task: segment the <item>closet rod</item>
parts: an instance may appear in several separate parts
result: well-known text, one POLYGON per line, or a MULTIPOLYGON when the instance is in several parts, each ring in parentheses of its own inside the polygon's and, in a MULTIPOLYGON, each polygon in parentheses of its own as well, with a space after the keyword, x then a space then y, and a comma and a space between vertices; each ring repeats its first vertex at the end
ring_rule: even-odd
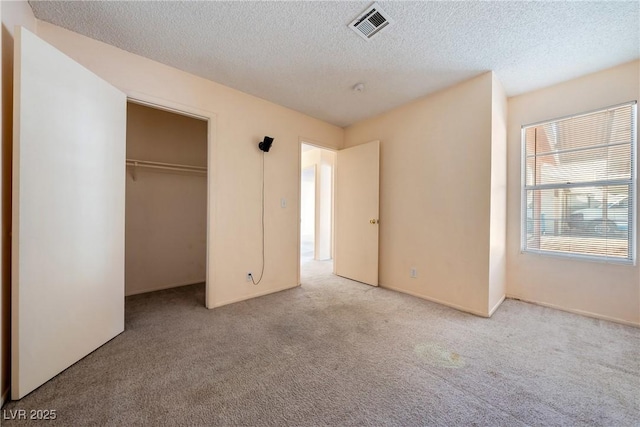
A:
POLYGON ((157 162, 132 159, 126 159, 126 165, 129 166, 150 168, 168 170, 174 171, 193 172, 207 174, 207 167, 189 165, 157 162))

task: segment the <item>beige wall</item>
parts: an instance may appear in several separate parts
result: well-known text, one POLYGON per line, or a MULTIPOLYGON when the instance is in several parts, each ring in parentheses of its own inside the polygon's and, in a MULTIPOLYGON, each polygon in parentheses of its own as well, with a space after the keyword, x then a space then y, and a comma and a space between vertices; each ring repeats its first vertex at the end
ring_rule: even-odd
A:
POLYGON ((0 303, 0 407, 8 392, 10 381, 10 341, 11 337, 10 318, 11 299, 10 290, 11 286, 10 265, 11 261, 9 233, 11 229, 11 173, 13 118, 13 61, 14 29, 16 25, 21 25, 32 31, 36 31, 36 21, 30 7, 26 1, 1 1, 0 6, 0 11, 2 23, 2 80, 1 84, 2 90, 1 100, 2 104, 2 159, 0 163, 2 182, 1 208, 2 216, 2 241, 0 245, 2 265, 0 303))
POLYGON ((116 48, 44 22, 38 22, 38 34, 47 41, 112 84, 129 94, 140 93, 173 103, 214 113, 216 118, 215 141, 210 154, 211 185, 209 190, 212 236, 209 248, 210 268, 208 306, 213 307, 297 286, 298 258, 298 237, 299 138, 321 142, 324 146, 340 148, 343 141, 343 129, 266 101, 116 48), (246 271, 261 271, 261 154, 256 145, 266 134, 275 138, 271 151, 265 155, 265 180, 266 266, 263 280, 258 287, 246 282, 246 271), (287 199, 287 208, 281 208, 280 198, 287 199))
POLYGON ((485 316, 489 314, 490 249, 492 185, 498 181, 492 179, 492 115, 493 73, 486 74, 371 119, 360 122, 346 129, 345 146, 349 147, 377 139, 381 140, 380 241, 380 285, 485 316), (417 278, 410 278, 410 267, 417 267, 417 278))
MULTIPOLYGON (((126 187, 125 278, 125 291, 128 295, 205 281, 206 250, 207 175, 128 167, 126 187)), ((132 159, 207 167, 207 122, 193 118, 128 102, 127 115, 127 158, 132 159)))
POLYGON ((640 271, 638 266, 619 265, 568 259, 557 257, 520 253, 521 189, 521 149, 520 130, 522 125, 588 111, 640 98, 640 60, 624 65, 509 99, 508 138, 508 211, 507 224, 508 296, 597 317, 640 325, 640 271))

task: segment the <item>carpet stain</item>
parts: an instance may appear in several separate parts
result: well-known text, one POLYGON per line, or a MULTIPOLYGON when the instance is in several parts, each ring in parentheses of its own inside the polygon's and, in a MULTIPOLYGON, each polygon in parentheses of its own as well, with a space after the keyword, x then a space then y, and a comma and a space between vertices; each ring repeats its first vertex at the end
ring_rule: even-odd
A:
POLYGON ((414 347, 415 354, 423 359, 427 363, 434 366, 438 366, 448 368, 462 368, 466 364, 463 358, 458 354, 436 344, 430 343, 418 344, 414 347))

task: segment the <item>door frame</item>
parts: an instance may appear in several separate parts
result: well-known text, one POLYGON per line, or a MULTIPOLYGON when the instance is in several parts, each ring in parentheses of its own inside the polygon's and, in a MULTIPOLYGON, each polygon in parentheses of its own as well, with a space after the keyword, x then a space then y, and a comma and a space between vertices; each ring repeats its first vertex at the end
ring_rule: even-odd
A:
MULTIPOLYGON (((302 193, 301 184, 302 162, 302 144, 307 145, 324 150, 330 151, 337 154, 338 150, 334 148, 325 146, 323 143, 311 138, 298 137, 298 176, 297 183, 298 187, 297 238, 297 251, 296 249, 297 258, 296 262, 297 268, 297 285, 301 285, 300 267, 301 251, 301 215, 302 193)), ((332 202, 331 211, 331 236, 332 242, 331 253, 332 261, 334 257, 335 245, 335 182, 336 170, 338 166, 336 161, 332 173, 332 191, 331 198, 332 202)), ((316 176, 315 180, 316 186, 316 202, 317 200, 317 188, 318 184, 317 175, 318 172, 316 167, 316 176)), ((334 265, 334 274, 335 272, 335 263, 334 265)), ((315 247, 314 252, 315 255, 315 247)))
MULTIPOLYGON (((301 166, 301 177, 305 170, 309 169, 313 171, 314 178, 313 179, 313 211, 314 209, 313 217, 314 221, 313 226, 313 245, 314 259, 316 255, 316 243, 315 245, 317 234, 317 223, 316 208, 318 205, 318 184, 317 179, 318 175, 317 164, 313 164, 302 168, 301 166)), ((302 225, 302 181, 301 184, 300 211, 300 230, 302 225)), ((300 244, 301 242, 301 235, 300 237, 300 244)))
POLYGON ((205 304, 206 308, 211 309, 208 304, 210 294, 213 290, 210 278, 210 273, 214 267, 214 261, 210 256, 210 243, 214 241, 214 229, 211 225, 215 219, 215 199, 212 194, 217 188, 218 181, 217 176, 214 172, 213 163, 215 158, 217 127, 217 114, 213 112, 190 106, 173 101, 156 97, 145 93, 130 91, 125 91, 128 102, 194 118, 199 120, 203 120, 207 122, 207 202, 206 225, 205 300, 205 304))

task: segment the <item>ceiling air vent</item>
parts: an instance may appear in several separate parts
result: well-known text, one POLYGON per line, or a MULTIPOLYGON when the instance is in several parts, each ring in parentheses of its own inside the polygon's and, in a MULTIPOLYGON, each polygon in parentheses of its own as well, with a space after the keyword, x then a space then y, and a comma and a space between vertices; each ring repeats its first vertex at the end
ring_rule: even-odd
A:
POLYGON ((359 35, 367 41, 377 34, 384 28, 393 22, 377 3, 374 3, 357 18, 349 24, 349 27, 355 31, 359 35))

